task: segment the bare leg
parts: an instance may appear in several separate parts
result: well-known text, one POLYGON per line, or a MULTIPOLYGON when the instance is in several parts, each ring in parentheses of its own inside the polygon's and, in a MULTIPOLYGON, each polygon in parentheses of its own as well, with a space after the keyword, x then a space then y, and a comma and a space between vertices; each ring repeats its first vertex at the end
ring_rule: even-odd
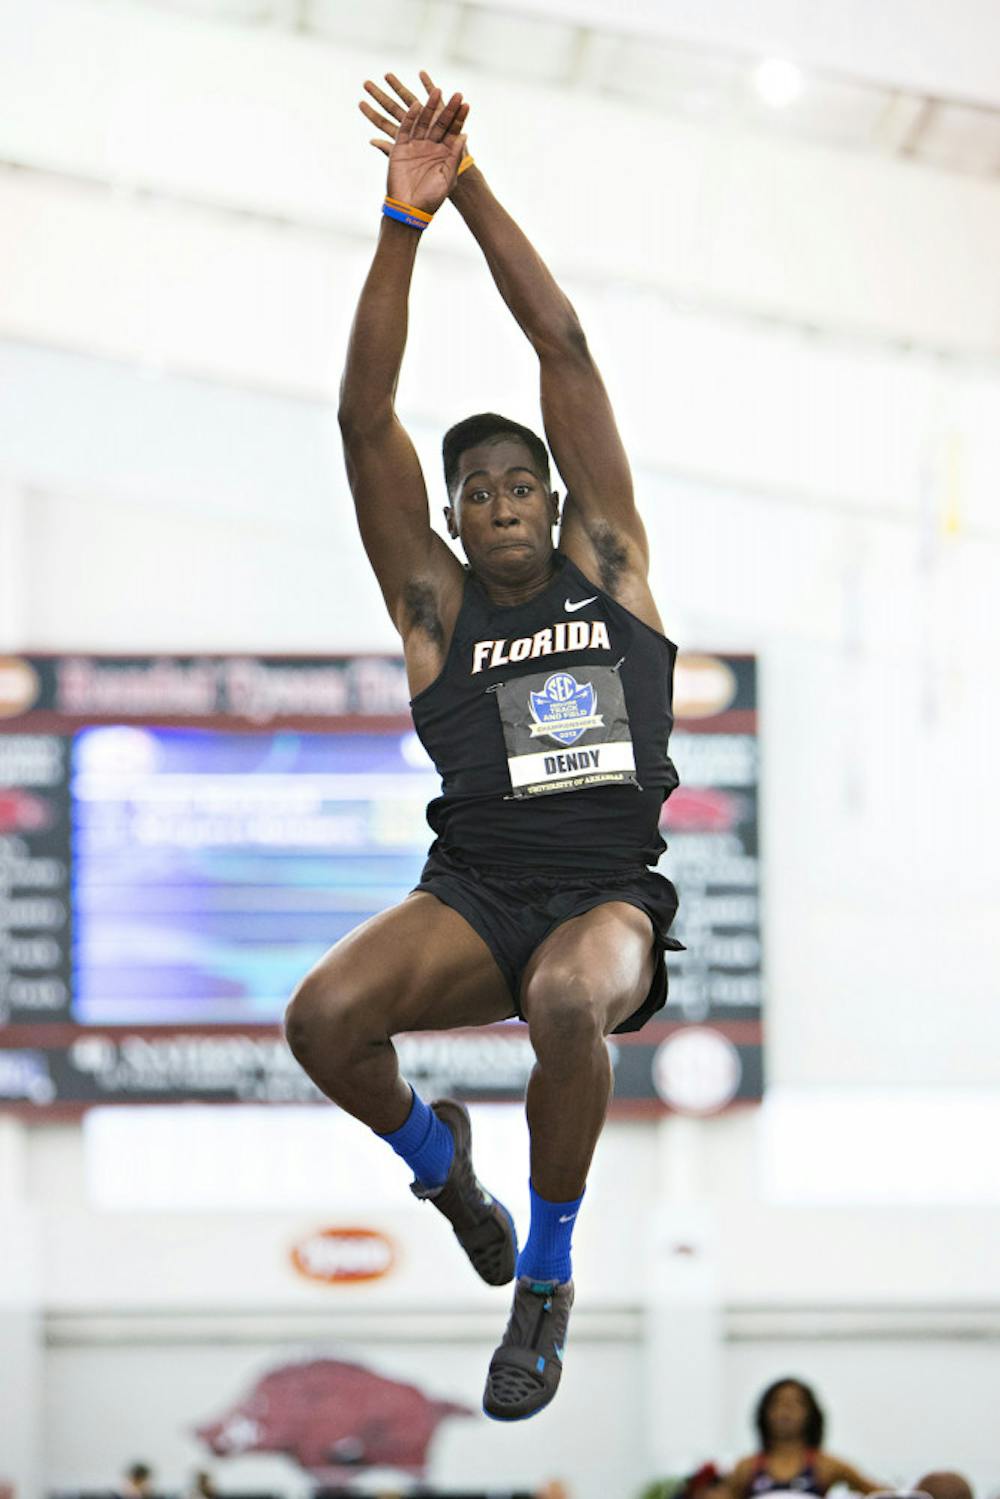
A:
POLYGON ((290 1047, 300 1064, 326 1096, 381 1135, 403 1125, 411 1107, 411 1089, 401 1077, 391 1037, 401 1032, 483 1025, 504 1019, 515 1013, 511 996, 488 947, 459 914, 425 892, 416 892, 395 907, 370 919, 332 948, 299 985, 287 1009, 286 1032, 290 1047))
POLYGON ((499 1420, 521 1419, 543 1408, 554 1397, 560 1381, 568 1321, 574 1298, 570 1244, 576 1209, 564 1217, 554 1204, 570 1204, 581 1196, 610 1097, 612 1077, 605 1035, 643 1003, 652 980, 654 947, 649 917, 623 901, 600 906, 557 927, 535 953, 522 981, 521 1002, 537 1059, 527 1090, 527 1113, 531 1139, 532 1214, 530 1235, 519 1257, 512 1310, 504 1336, 491 1361, 484 1394, 484 1411, 499 1420))
POLYGON ((559 926, 536 951, 525 973, 521 1000, 537 1059, 527 1089, 527 1115, 531 1139, 531 1179, 536 1191, 549 1202, 566 1202, 581 1196, 612 1092, 612 1074, 605 1036, 644 1002, 653 977, 653 947, 650 921, 642 911, 621 901, 600 906, 559 926))

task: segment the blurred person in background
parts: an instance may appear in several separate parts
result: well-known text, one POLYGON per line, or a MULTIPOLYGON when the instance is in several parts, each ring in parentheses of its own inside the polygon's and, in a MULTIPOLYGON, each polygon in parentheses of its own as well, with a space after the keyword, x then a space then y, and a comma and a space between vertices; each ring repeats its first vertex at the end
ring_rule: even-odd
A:
POLYGON ((825 1416, 811 1388, 798 1379, 784 1378, 771 1384, 759 1399, 754 1418, 760 1441, 759 1451, 741 1459, 724 1481, 730 1499, 742 1499, 783 1491, 823 1496, 835 1484, 844 1484, 856 1493, 870 1494, 886 1487, 869 1479, 848 1463, 823 1450, 825 1416))
POLYGON ((199 1470, 194 1473, 187 1491, 188 1499, 217 1499, 219 1491, 211 1474, 205 1470, 199 1470))
POLYGON ((118 1491, 122 1499, 148 1499, 154 1492, 154 1477, 152 1468, 144 1461, 134 1461, 124 1471, 123 1478, 118 1491))
POLYGON ((661 1478, 645 1485, 639 1494, 639 1499, 729 1499, 729 1492, 721 1470, 714 1462, 707 1462, 691 1473, 681 1478, 673 1477, 661 1478))
POLYGON ((966 1478, 958 1472, 938 1469, 927 1474, 915 1484, 915 1489, 930 1496, 930 1499, 973 1499, 972 1489, 966 1478))
MULTIPOLYGON (((468 108, 457 93, 446 103, 427 77, 424 105, 387 74, 403 103, 366 84, 387 115, 361 106, 393 140, 379 241, 352 327, 339 411, 347 467, 363 542, 403 644, 416 731, 442 777, 442 793, 427 810, 436 838, 416 891, 341 940, 301 982, 288 1008, 287 1035, 293 1054, 324 1093, 386 1140, 414 1172, 413 1191, 444 1214, 480 1276, 493 1286, 516 1282, 508 1326, 489 1366, 482 1408, 495 1420, 521 1420, 545 1408, 558 1389, 573 1293, 571 1239, 613 1085, 606 1035, 640 1028, 666 1001, 665 949, 681 946, 667 934, 678 904, 673 884, 651 869, 665 848, 658 829, 663 802, 678 781, 667 753, 675 646, 666 639, 648 581, 648 547, 615 417, 574 309, 524 234, 493 195, 460 134, 468 108), (424 475, 393 404, 406 341, 410 283, 422 234, 449 195, 483 252, 500 294, 538 356, 545 435, 568 490, 560 518, 545 445, 534 432, 507 418, 484 412, 459 423, 444 436, 447 530, 466 552, 467 569, 431 526, 424 475), (398 1033, 492 1024, 516 1016, 526 1021, 536 1061, 527 1089, 531 1210, 529 1237, 519 1255, 512 1218, 474 1176, 468 1112, 452 1099, 425 1104, 401 1077, 391 1037, 398 1033)), ((490 330, 479 333, 482 362, 495 358, 490 330)))
POLYGON ((728 1499, 728 1492, 723 1474, 714 1462, 704 1464, 685 1479, 678 1495, 678 1499, 728 1499))

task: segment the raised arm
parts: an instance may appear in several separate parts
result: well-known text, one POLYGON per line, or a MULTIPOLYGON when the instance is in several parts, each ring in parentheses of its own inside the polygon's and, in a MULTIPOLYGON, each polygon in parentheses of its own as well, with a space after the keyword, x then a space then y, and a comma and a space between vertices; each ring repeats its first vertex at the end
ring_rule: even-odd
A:
POLYGON ((499 291, 539 358, 542 414, 547 441, 568 490, 563 531, 578 517, 595 548, 604 573, 625 568, 645 575, 648 563, 645 532, 635 506, 631 472, 609 399, 574 307, 522 230, 497 199, 475 165, 462 175, 452 192, 452 200, 481 247, 499 291))
MULTIPOLYGON (((602 583, 657 628, 662 628, 647 586, 648 550, 644 527, 636 509, 630 468, 606 391, 575 310, 522 230, 493 194, 474 162, 459 177, 449 196, 479 244, 502 297, 539 357, 542 413, 548 444, 568 490, 559 543, 591 572, 598 572, 602 583)), ((369 83, 364 87, 386 114, 362 103, 365 116, 391 139, 404 108, 417 98, 394 74, 386 79, 403 102, 402 106, 382 89, 369 83)), ((427 74, 420 74, 426 88, 434 87, 427 74)), ((387 140, 372 142, 385 151, 387 140)))
MULTIPOLYGON (((383 217, 374 258, 360 297, 349 341, 338 412, 348 475, 362 539, 393 619, 405 641, 415 626, 433 627, 435 596, 441 586, 460 577, 461 567, 441 538, 431 528, 424 479, 414 447, 395 412, 395 394, 406 343, 409 289, 422 231, 390 217, 383 217)), ((424 106, 414 105, 403 118, 389 161, 388 196, 431 215, 440 206, 453 182, 462 149, 461 125, 468 110, 457 94, 442 109, 439 91, 434 91, 424 106)))

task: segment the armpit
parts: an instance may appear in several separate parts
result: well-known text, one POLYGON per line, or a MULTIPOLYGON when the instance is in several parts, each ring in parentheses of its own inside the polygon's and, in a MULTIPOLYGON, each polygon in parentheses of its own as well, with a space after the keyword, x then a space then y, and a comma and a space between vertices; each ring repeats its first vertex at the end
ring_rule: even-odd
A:
POLYGON ((609 525, 603 524, 589 529, 589 539, 596 555, 599 571, 601 587, 614 597, 623 573, 627 570, 629 559, 628 546, 622 535, 609 525))
POLYGON ((406 627, 406 631, 420 629, 434 645, 441 647, 444 645, 444 630, 438 607, 437 593, 428 583, 418 580, 411 580, 405 587, 403 601, 406 627))

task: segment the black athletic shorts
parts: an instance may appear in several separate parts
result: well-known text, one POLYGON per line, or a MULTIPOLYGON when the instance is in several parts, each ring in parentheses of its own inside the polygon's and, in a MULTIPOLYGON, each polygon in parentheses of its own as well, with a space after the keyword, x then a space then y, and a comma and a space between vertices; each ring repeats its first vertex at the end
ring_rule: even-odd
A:
POLYGON ((518 1017, 523 1019, 519 1004, 521 979, 532 954, 548 934, 565 921, 610 901, 623 901, 644 911, 652 921, 656 968, 645 1003, 615 1029, 615 1033, 639 1030, 666 1002, 668 985, 664 951, 683 950, 683 944, 667 934, 679 904, 676 890, 669 880, 641 864, 624 870, 585 874, 526 873, 515 866, 472 866, 435 844, 431 849, 416 890, 429 892, 461 915, 489 947, 513 997, 518 1017))

